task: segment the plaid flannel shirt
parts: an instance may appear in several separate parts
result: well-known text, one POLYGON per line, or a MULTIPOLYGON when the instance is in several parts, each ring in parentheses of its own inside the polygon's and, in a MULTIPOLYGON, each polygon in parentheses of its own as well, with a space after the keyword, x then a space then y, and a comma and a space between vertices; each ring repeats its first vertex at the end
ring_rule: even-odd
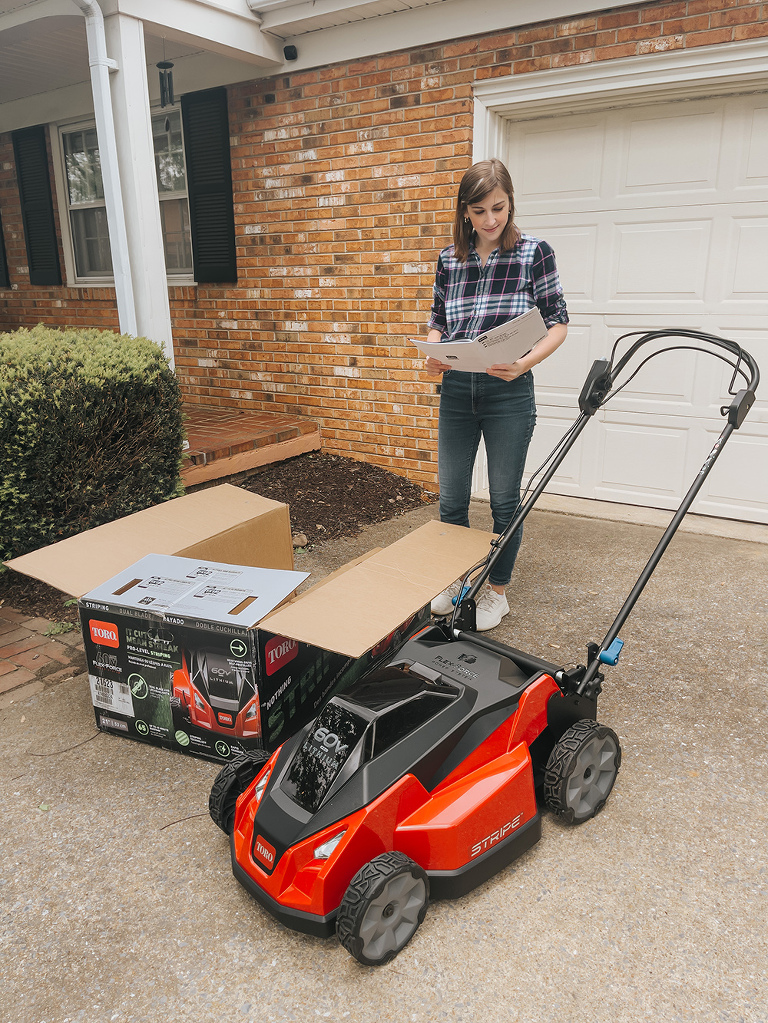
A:
POLYGON ((442 342, 474 337, 525 312, 537 305, 548 328, 558 323, 568 323, 568 315, 552 248, 545 241, 523 234, 510 252, 502 253, 494 249, 483 268, 476 249, 471 244, 467 263, 455 259, 453 246, 446 247, 439 255, 433 292, 432 313, 428 327, 442 331, 442 342))

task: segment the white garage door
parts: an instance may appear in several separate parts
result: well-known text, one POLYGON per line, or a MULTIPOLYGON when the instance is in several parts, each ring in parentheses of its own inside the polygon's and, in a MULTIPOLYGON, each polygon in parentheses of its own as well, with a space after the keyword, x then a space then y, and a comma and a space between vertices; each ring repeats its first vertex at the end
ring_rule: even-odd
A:
MULTIPOLYGON (((521 229, 550 241, 555 250, 572 321, 566 345, 535 372, 539 418, 528 467, 537 467, 573 418, 581 385, 593 360, 609 354, 614 340, 625 332, 675 326, 700 329, 742 342, 756 358, 766 377, 756 405, 709 476, 693 508, 698 513, 768 523, 768 95, 762 93, 508 122, 505 158, 515 184, 518 219, 521 229)), ((548 488, 550 492, 663 508, 674 508, 688 488, 722 428, 719 407, 726 403, 731 370, 718 360, 679 350, 653 360, 587 429, 548 488)))

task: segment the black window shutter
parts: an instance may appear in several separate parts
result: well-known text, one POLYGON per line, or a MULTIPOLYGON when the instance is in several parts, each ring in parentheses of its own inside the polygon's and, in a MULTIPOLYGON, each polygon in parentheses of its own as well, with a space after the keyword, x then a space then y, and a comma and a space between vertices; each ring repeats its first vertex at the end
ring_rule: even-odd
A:
POLYGON ((16 167, 26 245, 30 284, 40 286, 61 285, 61 277, 46 145, 45 126, 38 125, 12 132, 16 167))
POLYGON ((10 287, 10 281, 2 227, 2 221, 0 218, 0 287, 10 287))
POLYGON ((201 283, 223 283, 237 281, 233 199, 229 139, 229 129, 226 88, 217 88, 185 95, 181 98, 195 280, 201 283))

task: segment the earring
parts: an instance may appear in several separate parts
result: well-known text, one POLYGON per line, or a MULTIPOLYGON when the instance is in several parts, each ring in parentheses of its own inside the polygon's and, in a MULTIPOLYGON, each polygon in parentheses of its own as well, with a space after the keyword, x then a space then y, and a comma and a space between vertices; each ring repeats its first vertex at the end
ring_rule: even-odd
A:
POLYGON ((470 218, 468 217, 464 217, 464 223, 466 224, 470 222, 470 218))

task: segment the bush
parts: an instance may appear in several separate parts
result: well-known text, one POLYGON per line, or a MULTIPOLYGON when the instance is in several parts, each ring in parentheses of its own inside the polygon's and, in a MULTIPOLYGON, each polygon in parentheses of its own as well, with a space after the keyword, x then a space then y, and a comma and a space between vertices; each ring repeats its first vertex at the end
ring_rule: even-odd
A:
POLYGON ((8 559, 182 494, 180 474, 183 432, 179 385, 160 348, 153 342, 89 328, 57 330, 41 326, 0 335, 0 558, 8 559))

